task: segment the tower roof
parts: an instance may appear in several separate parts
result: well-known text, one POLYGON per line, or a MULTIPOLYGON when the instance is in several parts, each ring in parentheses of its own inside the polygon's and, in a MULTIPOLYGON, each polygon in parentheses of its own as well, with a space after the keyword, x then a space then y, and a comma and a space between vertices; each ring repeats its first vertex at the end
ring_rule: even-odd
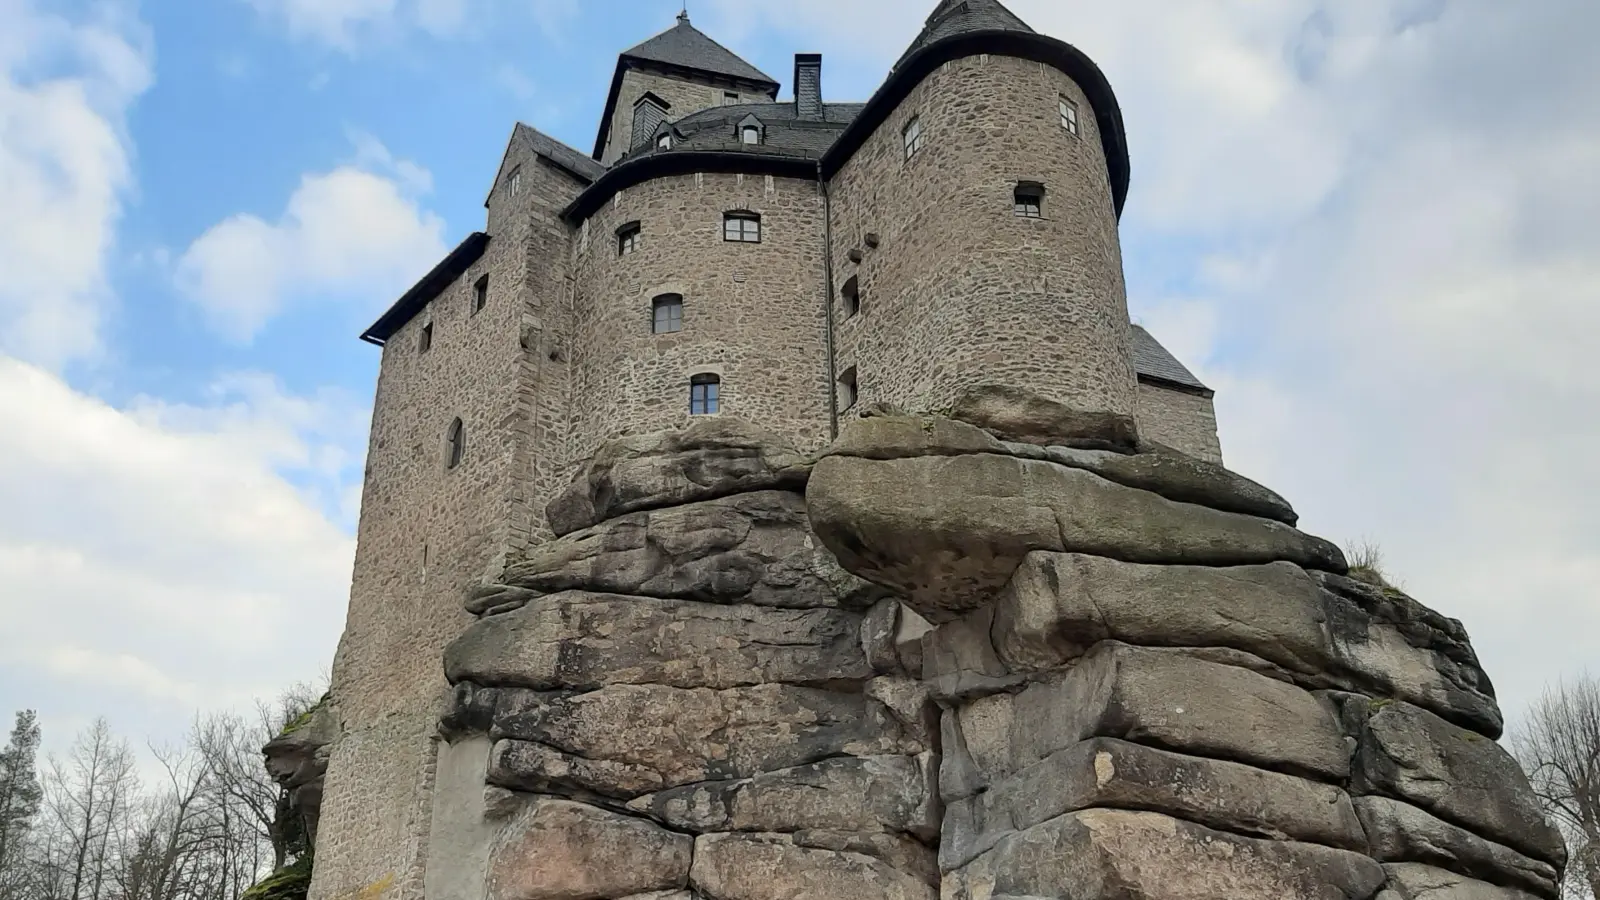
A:
POLYGON ((685 13, 679 15, 675 26, 621 53, 622 58, 667 64, 701 72, 768 84, 777 89, 778 82, 694 27, 685 13))
POLYGON ((968 32, 1006 30, 1035 33, 1025 22, 996 0, 942 0, 925 21, 923 29, 901 57, 902 61, 920 49, 943 39, 968 32))

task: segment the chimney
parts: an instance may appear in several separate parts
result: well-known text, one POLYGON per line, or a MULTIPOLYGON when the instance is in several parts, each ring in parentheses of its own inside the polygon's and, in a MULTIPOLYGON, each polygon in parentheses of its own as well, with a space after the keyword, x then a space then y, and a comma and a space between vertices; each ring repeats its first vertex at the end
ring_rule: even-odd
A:
POLYGON ((630 149, 636 149, 652 139, 657 129, 666 119, 666 110, 662 102, 653 94, 647 92, 645 96, 640 98, 635 104, 630 138, 630 149))
POLYGON ((824 118, 821 90, 821 70, 822 58, 820 54, 796 54, 794 82, 796 113, 798 119, 820 121, 824 118))

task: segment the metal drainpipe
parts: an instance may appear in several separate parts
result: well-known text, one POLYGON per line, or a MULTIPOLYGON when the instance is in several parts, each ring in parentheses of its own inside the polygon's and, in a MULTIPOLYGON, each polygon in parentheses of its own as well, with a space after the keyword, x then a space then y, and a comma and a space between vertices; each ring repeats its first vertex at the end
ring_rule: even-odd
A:
POLYGON ((825 230, 824 260, 826 284, 823 298, 824 302, 825 338, 827 361, 827 390, 830 415, 830 440, 837 439, 839 432, 839 412, 838 405, 834 318, 832 314, 833 304, 833 275, 831 197, 827 182, 822 173, 822 166, 819 159, 817 170, 818 183, 824 200, 825 230))

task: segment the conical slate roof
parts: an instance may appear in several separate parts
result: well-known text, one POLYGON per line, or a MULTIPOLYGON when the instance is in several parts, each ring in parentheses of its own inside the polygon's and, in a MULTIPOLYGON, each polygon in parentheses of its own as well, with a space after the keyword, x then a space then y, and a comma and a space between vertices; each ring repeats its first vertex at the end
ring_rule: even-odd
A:
POLYGON ((973 31, 1009 30, 1033 33, 1033 29, 997 0, 942 0, 929 16, 921 32, 902 56, 902 61, 920 49, 948 37, 973 31))
POLYGON ((776 89, 778 82, 692 26, 686 14, 680 14, 675 26, 624 52, 621 57, 667 64, 703 72, 770 84, 776 89))

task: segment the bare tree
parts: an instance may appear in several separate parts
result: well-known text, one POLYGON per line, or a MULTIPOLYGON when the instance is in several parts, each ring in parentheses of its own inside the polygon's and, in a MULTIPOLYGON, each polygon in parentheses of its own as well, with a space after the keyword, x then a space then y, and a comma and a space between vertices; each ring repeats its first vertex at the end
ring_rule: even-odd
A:
POLYGON ((1536 792, 1567 838, 1572 855, 1569 864, 1569 885, 1577 895, 1600 899, 1600 679, 1585 674, 1570 682, 1564 681, 1545 691, 1511 741, 1514 752, 1527 771, 1536 792))
POLYGON ((48 895, 42 900, 111 900, 108 889, 132 806, 139 788, 133 756, 126 743, 114 737, 103 717, 79 735, 66 760, 50 759, 46 779, 44 809, 50 841, 41 866, 55 870, 44 877, 60 894, 48 895))
POLYGON ((41 805, 42 791, 37 775, 36 763, 41 734, 35 711, 25 710, 17 713, 14 727, 8 742, 0 752, 0 900, 20 900, 23 896, 27 872, 26 842, 41 805))

